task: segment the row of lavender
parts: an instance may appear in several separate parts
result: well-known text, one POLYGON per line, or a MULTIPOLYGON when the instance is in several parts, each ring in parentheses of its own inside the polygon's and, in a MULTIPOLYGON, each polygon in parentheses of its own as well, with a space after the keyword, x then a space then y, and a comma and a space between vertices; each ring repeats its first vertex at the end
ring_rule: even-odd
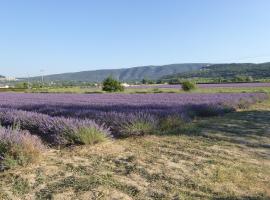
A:
MULTIPOLYGON (((266 82, 262 83, 229 83, 211 84, 198 84, 196 85, 200 88, 243 88, 260 87, 270 87, 270 82, 266 82)), ((146 89, 149 88, 171 88, 176 89, 181 88, 181 85, 179 84, 172 85, 168 84, 154 84, 152 85, 138 85, 130 86, 130 88, 146 89)))
MULTIPOLYGON (((192 111, 196 112, 205 107, 210 107, 222 113, 225 108, 237 108, 243 104, 252 104, 258 100, 262 100, 266 98, 266 95, 262 93, 253 94, 245 93, 238 94, 234 93, 218 94, 88 94, 90 95, 82 94, 28 94, 2 93, 0 96, 0 107, 5 108, 9 108, 35 112, 55 116, 81 118, 94 119, 99 121, 110 115, 121 115, 132 116, 137 113, 144 113, 155 116, 161 117, 169 115, 182 115, 192 111)), ((115 118, 117 117, 110 117, 110 119, 115 118)))
POLYGON ((181 106, 189 104, 213 104, 224 103, 232 105, 238 104, 239 100, 244 100, 251 103, 258 99, 263 99, 267 97, 267 95, 263 93, 223 93, 207 94, 203 93, 181 94, 168 93, 154 94, 47 94, 25 93, 0 93, 0 107, 5 107, 17 109, 25 109, 34 110, 38 108, 56 106, 60 109, 66 107, 71 109, 76 108, 99 110, 113 110, 119 112, 124 112, 129 107, 146 109, 144 108, 160 107, 160 108, 164 107, 169 108, 173 106, 181 106))
POLYGON ((86 120, 80 120, 75 118, 53 117, 41 113, 25 111, 8 108, 0 108, 0 121, 2 126, 9 127, 15 127, 21 129, 26 130, 37 135, 44 141, 49 144, 54 145, 62 145, 82 144, 86 142, 80 137, 80 133, 86 131, 93 133, 103 134, 105 136, 110 136, 110 131, 101 125, 97 125, 94 121, 85 119, 86 120))
POLYGON ((84 94, 80 95, 76 94, 29 94, 7 93, 0 93, 0 121, 3 126, 12 126, 17 125, 21 128, 29 131, 34 134, 39 135, 45 142, 55 145, 64 145, 78 143, 88 143, 84 140, 90 137, 89 135, 97 134, 106 136, 110 136, 110 130, 114 136, 138 135, 147 133, 154 127, 158 127, 160 121, 169 116, 176 116, 182 119, 187 120, 195 116, 205 116, 218 115, 236 108, 245 106, 254 102, 263 100, 268 97, 263 93, 250 94, 246 93, 236 94, 138 94, 134 95, 120 94, 84 94))

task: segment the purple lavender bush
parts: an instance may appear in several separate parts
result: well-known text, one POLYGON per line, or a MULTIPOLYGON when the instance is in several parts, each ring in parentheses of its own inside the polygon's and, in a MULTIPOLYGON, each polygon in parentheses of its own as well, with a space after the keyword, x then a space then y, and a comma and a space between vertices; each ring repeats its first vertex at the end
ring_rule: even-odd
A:
POLYGON ((35 161, 40 157, 41 153, 44 149, 45 148, 40 139, 36 136, 32 135, 27 131, 23 131, 18 129, 6 128, 0 127, 0 171, 2 171, 6 169, 11 168, 17 165, 21 165, 23 166, 35 161))
POLYGON ((94 121, 90 120, 83 120, 71 118, 57 117, 53 117, 43 114, 18 110, 10 109, 0 109, 0 121, 2 125, 7 127, 16 125, 24 130, 28 130, 32 134, 38 135, 41 139, 49 144, 53 145, 64 146, 74 144, 87 144, 96 143, 97 141, 90 142, 89 139, 92 137, 100 135, 98 138, 104 138, 110 135, 109 131, 101 125, 97 125, 94 121), (88 134, 88 140, 86 140, 87 136, 83 134, 88 134))

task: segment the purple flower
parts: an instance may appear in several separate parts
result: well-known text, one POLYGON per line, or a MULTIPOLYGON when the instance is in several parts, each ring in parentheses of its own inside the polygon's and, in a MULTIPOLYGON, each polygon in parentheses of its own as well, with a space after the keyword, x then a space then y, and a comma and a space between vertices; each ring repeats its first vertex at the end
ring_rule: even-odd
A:
POLYGON ((159 94, 37 94, 15 93, 0 93, 0 121, 3 126, 12 126, 17 123, 23 129, 29 130, 33 134, 39 135, 45 141, 51 144, 59 145, 73 143, 72 138, 80 128, 94 128, 105 134, 110 136, 109 128, 114 136, 120 136, 125 134, 123 127, 132 126, 137 123, 154 124, 158 124, 158 121, 167 116, 178 116, 187 120, 191 116, 208 116, 219 115, 239 108, 243 108, 255 102, 269 98, 265 93, 228 93, 202 94, 198 93, 184 94, 161 93, 159 94))

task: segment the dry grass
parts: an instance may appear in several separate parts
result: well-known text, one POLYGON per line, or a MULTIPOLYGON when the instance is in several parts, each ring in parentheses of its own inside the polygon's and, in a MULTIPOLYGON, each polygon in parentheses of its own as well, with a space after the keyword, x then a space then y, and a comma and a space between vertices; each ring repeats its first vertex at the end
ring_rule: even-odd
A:
POLYGON ((186 134, 170 136, 149 136, 119 140, 109 141, 93 146, 76 147, 62 150, 49 150, 45 152, 41 161, 37 164, 0 173, 0 199, 107 199, 241 199, 270 199, 270 148, 268 147, 270 127, 269 121, 270 115, 267 109, 270 104, 261 104, 249 111, 229 114, 224 117, 199 121, 194 124, 198 130, 195 134, 186 134))

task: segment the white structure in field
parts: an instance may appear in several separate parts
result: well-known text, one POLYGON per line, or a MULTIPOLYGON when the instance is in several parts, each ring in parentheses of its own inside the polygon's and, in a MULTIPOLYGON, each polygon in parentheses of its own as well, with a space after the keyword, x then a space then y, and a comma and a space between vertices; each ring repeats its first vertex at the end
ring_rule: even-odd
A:
POLYGON ((126 83, 122 83, 120 84, 124 87, 129 87, 130 85, 126 83))
POLYGON ((7 85, 1 85, 0 83, 0 88, 9 88, 9 86, 7 85))

